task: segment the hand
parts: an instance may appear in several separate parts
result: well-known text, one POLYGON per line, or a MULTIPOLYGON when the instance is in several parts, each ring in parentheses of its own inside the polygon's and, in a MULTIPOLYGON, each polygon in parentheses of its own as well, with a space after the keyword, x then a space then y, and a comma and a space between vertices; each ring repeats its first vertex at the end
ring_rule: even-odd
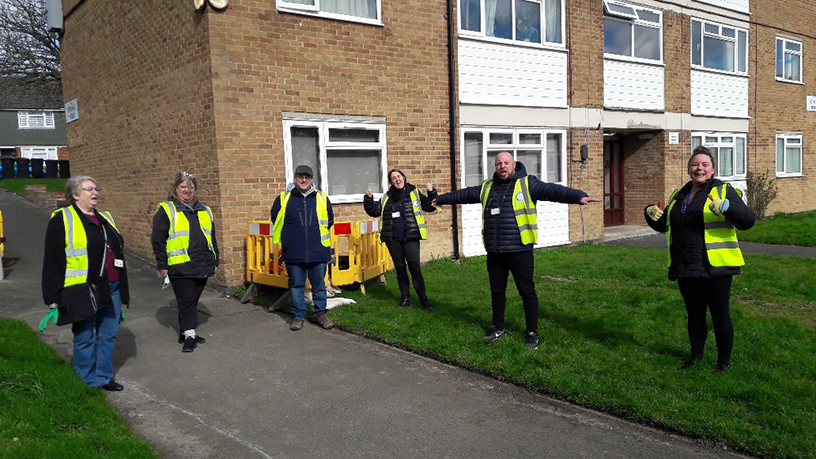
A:
POLYGON ((367 189, 366 196, 370 198, 373 197, 372 191, 370 186, 367 189))
POLYGON ((49 309, 55 309, 57 308, 57 304, 55 303, 53 303, 47 306, 49 306, 49 309))
POLYGON ((47 327, 49 319, 53 319, 53 322, 56 326, 58 319, 58 314, 59 316, 58 310, 55 306, 55 304, 51 304, 53 305, 49 305, 49 311, 43 318, 40 322, 38 328, 40 332, 44 331, 47 327))
POLYGON ((218 272, 219 266, 220 265, 216 265, 214 269, 214 274, 218 272))
POLYGON ((125 319, 125 315, 124 308, 121 312, 119 320, 119 324, 120 324, 124 323, 125 319))
POLYGON ((158 270, 158 276, 161 278, 166 278, 168 275, 168 269, 158 270))
POLYGON ((710 194, 708 194, 708 198, 711 200, 711 204, 709 206, 709 210, 713 213, 718 216, 723 212, 727 211, 730 206, 730 202, 726 199, 715 198, 710 194))
POLYGON ((434 207, 438 206, 437 201, 437 199, 433 199, 431 202, 432 206, 434 206, 434 207))
POLYGON ((657 205, 652 205, 647 207, 646 210, 647 215, 652 221, 656 221, 660 219, 663 214, 662 205, 662 200, 660 200, 657 205))
POLYGON ((433 191, 434 187, 432 183, 430 182, 429 181, 426 185, 426 190, 429 192, 433 191))
POLYGON ((580 203, 582 205, 589 204, 587 203, 594 202, 602 202, 602 200, 597 198, 592 198, 588 196, 584 196, 586 197, 581 198, 580 203))

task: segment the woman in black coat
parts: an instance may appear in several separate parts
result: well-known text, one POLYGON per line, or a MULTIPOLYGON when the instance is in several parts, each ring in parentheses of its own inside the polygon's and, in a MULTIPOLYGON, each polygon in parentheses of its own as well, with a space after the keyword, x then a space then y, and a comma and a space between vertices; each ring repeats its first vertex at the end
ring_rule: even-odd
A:
POLYGON ((424 279, 420 265, 420 240, 427 238, 425 225, 424 212, 432 212, 436 210, 431 204, 437 193, 431 182, 426 185, 428 196, 424 195, 407 181, 405 174, 395 168, 389 172, 389 189, 381 198, 379 202, 374 202, 372 191, 369 187, 364 198, 364 207, 367 214, 372 217, 381 217, 380 240, 386 244, 395 266, 401 298, 398 305, 402 307, 410 306, 410 292, 408 271, 410 270, 414 288, 419 298, 421 307, 428 310, 434 310, 426 295, 424 279))

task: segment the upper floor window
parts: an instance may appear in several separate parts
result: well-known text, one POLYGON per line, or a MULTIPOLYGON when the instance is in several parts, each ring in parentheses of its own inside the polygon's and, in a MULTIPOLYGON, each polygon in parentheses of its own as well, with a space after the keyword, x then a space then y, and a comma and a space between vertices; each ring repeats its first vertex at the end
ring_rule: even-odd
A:
POLYGON ((326 17, 378 24, 381 24, 381 0, 277 0, 277 8, 282 11, 309 14, 326 17))
POLYGON ((460 30, 475 33, 482 36, 491 37, 522 42, 559 44, 563 44, 563 9, 562 0, 460 0, 460 30))
POLYGON ((54 120, 54 112, 18 112, 18 127, 21 129, 52 129, 55 127, 54 120))
POLYGON ((371 123, 335 121, 283 120, 286 176, 288 182, 293 181, 295 168, 299 165, 309 165, 314 171, 314 183, 316 188, 329 194, 333 202, 360 202, 368 187, 375 193, 382 193, 385 189, 386 179, 385 164, 387 164, 385 123, 371 123))
POLYGON ((777 134, 776 139, 776 174, 778 177, 793 176, 802 176, 802 149, 803 139, 801 134, 777 134))
POLYGON ((776 79, 800 83, 802 82, 802 43, 784 38, 776 37, 776 79))
POLYGON ((716 167, 715 175, 719 178, 730 179, 746 176, 746 134, 716 133, 692 133, 692 151, 699 146, 702 145, 709 149, 715 159, 716 167))
POLYGON ((604 53, 660 61, 662 57, 662 12, 622 3, 604 0, 604 53))
POLYGON ((696 19, 692 19, 692 37, 692 65, 717 70, 736 73, 747 73, 747 30, 741 29, 726 25, 696 19))

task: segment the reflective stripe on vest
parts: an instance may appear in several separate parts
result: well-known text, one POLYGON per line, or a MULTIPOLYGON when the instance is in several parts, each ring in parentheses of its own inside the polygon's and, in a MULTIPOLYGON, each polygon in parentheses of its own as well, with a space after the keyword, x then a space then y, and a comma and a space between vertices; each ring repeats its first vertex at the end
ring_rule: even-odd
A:
MULTIPOLYGON (((421 207, 421 202, 419 192, 415 189, 411 191, 409 196, 411 200, 415 220, 419 229, 421 239, 423 240, 427 239, 427 234, 424 213, 421 207)), ((381 199, 381 220, 385 212, 386 206, 389 199, 387 192, 381 199)))
MULTIPOLYGON (((318 191, 316 198, 316 210, 321 239, 321 244, 325 247, 330 247, 331 242, 330 239, 327 196, 322 192, 318 191)), ((286 191, 281 193, 280 197, 281 201, 281 209, 278 214, 273 225, 272 242, 276 244, 280 244, 286 210, 289 199, 291 195, 291 191, 286 191)))
MULTIPOLYGON (((175 205, 172 201, 160 202, 156 210, 163 209, 167 216, 170 223, 166 245, 167 259, 168 266, 184 263, 190 261, 189 252, 189 238, 190 232, 189 221, 183 212, 177 212, 175 205)), ((215 252, 212 243, 212 232, 213 218, 212 213, 209 207, 204 206, 205 210, 197 211, 200 228, 207 242, 208 248, 215 256, 215 252)))
MULTIPOLYGON (((529 176, 526 176, 522 179, 516 180, 514 187, 512 203, 514 211, 514 215, 520 232, 522 244, 535 244, 538 238, 537 215, 535 201, 531 199, 529 191, 529 176)), ((488 179, 483 182, 480 194, 480 199, 482 203, 483 220, 490 191, 493 183, 493 179, 488 179)), ((484 223, 482 233, 484 243, 484 223)))
POLYGON ((64 283, 64 287, 86 283, 87 281, 89 261, 87 246, 88 242, 84 226, 78 214, 71 205, 57 210, 52 213, 52 217, 58 213, 62 214, 63 221, 65 229, 65 246, 66 266, 64 283))

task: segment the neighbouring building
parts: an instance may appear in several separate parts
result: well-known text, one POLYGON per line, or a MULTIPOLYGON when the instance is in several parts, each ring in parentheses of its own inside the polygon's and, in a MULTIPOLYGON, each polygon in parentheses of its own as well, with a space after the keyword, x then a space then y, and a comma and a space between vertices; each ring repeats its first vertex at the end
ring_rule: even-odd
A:
POLYGON ((66 125, 61 91, 51 85, 25 85, 13 78, 0 78, 0 156, 18 158, 52 160, 68 160, 66 125))

